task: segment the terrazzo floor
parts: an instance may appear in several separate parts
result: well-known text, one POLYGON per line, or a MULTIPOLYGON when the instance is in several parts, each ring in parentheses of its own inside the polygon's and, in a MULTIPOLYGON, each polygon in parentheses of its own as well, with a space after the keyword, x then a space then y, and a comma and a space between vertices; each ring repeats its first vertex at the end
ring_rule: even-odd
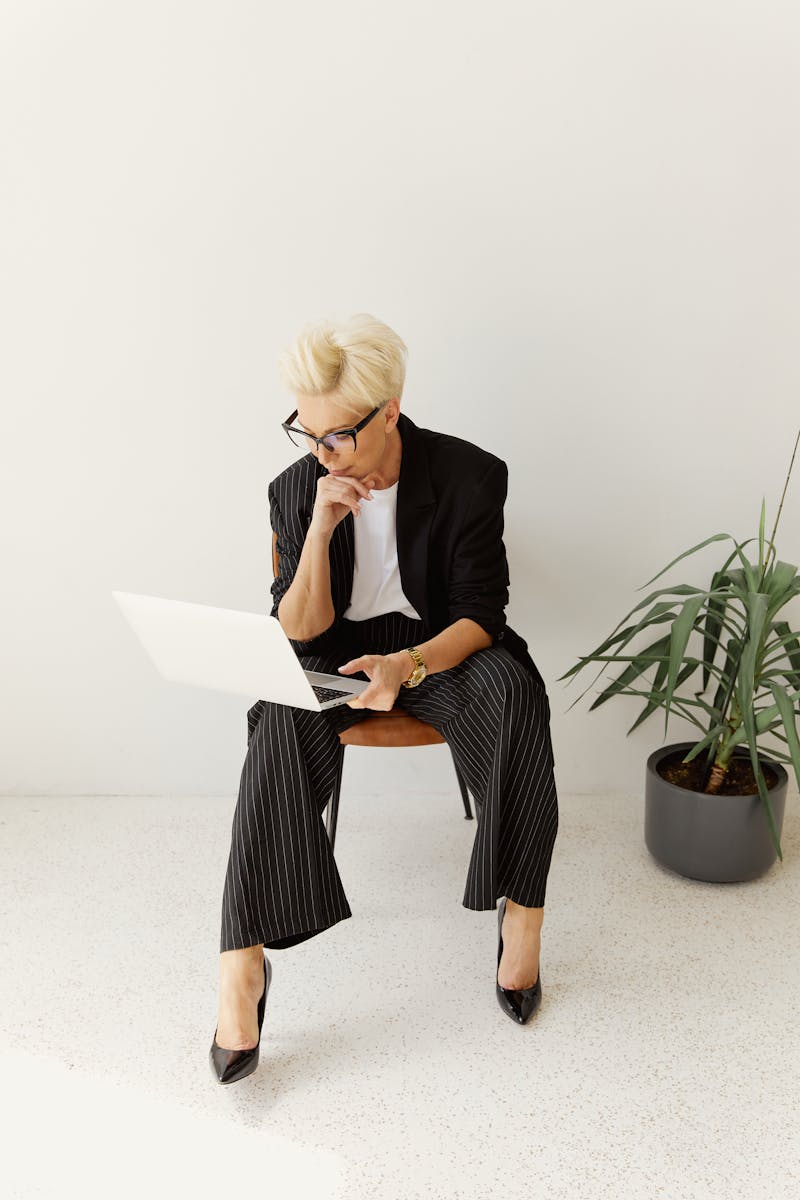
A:
POLYGON ((357 1200, 533 1198, 781 1199, 800 1196, 800 1035, 800 822, 796 791, 789 792, 780 861, 758 882, 718 886, 685 879, 655 863, 644 845, 642 796, 559 796, 560 824, 549 880, 541 947, 542 1007, 527 1027, 516 1026, 500 1009, 495 998, 496 912, 470 912, 460 903, 474 831, 456 791, 342 794, 335 854, 354 916, 295 948, 269 952, 274 969, 256 1074, 225 1088, 212 1077, 207 1055, 216 1022, 220 902, 235 798, 28 797, 0 799, 2 1186, 3 1200, 221 1196, 227 1193, 357 1200))

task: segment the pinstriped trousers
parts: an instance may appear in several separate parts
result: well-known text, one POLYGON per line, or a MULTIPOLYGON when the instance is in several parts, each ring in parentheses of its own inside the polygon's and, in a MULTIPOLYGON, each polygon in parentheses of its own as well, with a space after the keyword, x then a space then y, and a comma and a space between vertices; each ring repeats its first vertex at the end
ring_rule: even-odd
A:
MULTIPOLYGON (((247 748, 232 825, 231 844, 223 892, 220 952, 260 944, 273 949, 293 946, 352 916, 322 817, 333 790, 339 732, 370 715, 370 709, 351 709, 346 703, 320 712, 259 700, 247 712, 247 748)), ((503 895, 527 907, 543 907, 558 818, 548 696, 539 681, 503 647, 493 646, 476 651, 455 667, 428 676, 417 689, 400 688, 396 704, 434 726, 444 736, 472 794, 481 802, 462 904, 472 910, 494 909, 503 895)), ((387 654, 430 637, 423 622, 398 612, 359 622, 341 621, 341 647, 329 654, 297 655, 305 668, 333 673, 345 662, 364 653, 387 654)), ((368 679, 363 671, 347 678, 368 679)))

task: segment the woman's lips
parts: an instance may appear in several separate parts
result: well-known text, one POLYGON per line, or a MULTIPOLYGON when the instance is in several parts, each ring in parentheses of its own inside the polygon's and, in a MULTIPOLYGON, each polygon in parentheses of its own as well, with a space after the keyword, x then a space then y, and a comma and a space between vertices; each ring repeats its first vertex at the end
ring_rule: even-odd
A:
POLYGON ((345 475, 349 472, 340 470, 340 471, 329 470, 329 474, 336 476, 345 475))

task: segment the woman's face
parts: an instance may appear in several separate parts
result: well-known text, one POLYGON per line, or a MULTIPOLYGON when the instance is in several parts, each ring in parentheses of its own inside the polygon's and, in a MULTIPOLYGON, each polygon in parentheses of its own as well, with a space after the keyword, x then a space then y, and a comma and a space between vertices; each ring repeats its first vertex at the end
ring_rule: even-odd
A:
MULTIPOLYGON (((392 398, 356 435, 357 449, 343 448, 332 451, 320 444, 313 452, 331 475, 351 475, 357 478, 366 478, 370 473, 379 471, 386 461, 388 436, 395 427, 399 413, 399 402, 392 398)), ((356 426, 367 414, 356 412, 341 400, 325 396, 296 395, 297 414, 297 421, 305 430, 319 437, 356 426)))

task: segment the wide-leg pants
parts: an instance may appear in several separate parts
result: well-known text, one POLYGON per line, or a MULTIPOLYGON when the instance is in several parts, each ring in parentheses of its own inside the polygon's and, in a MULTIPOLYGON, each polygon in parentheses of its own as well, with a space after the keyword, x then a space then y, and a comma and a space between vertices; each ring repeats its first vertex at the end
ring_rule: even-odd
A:
MULTIPOLYGON (((322 816, 332 794, 338 751, 338 733, 375 712, 343 704, 320 712, 259 700, 247 711, 247 748, 232 825, 232 835, 222 901, 220 952, 260 944, 272 949, 293 946, 352 916, 322 816)), ((416 689, 400 688, 396 704, 434 726, 444 736, 473 796, 481 801, 462 903, 468 909, 492 910, 503 895, 527 907, 542 907, 558 824, 558 810, 550 729, 550 706, 544 685, 503 647, 493 646, 477 650, 455 667, 430 675, 416 689)), ((398 612, 359 622, 341 621, 341 642, 332 653, 298 656, 304 668, 336 673, 337 667, 364 653, 386 654, 428 639, 423 623, 398 612)), ((346 678, 369 678, 363 671, 346 678)))

